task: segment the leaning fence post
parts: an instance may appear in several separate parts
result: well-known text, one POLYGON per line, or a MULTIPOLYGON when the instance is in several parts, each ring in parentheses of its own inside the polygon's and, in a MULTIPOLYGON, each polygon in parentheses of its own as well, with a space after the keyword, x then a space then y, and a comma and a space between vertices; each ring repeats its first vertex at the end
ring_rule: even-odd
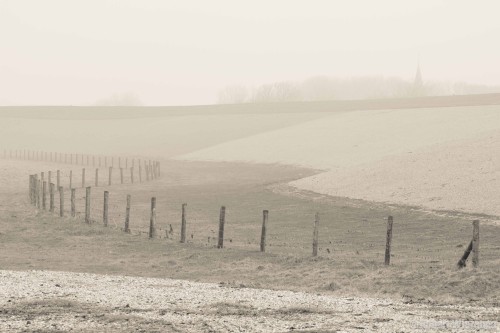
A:
POLYGON ((62 186, 59 187, 60 203, 60 217, 64 217, 64 191, 62 186))
POLYGON ((266 242, 266 232, 268 217, 268 210, 263 210, 263 220, 261 234, 260 250, 261 252, 265 252, 266 242))
POLYGON ((385 265, 389 265, 390 263, 391 249, 392 237, 393 217, 391 216, 388 217, 387 230, 386 241, 385 260, 385 265))
POLYGON ((83 168, 82 171, 82 188, 86 187, 85 184, 85 168, 83 168))
POLYGON ((185 202, 183 205, 182 203, 182 207, 181 226, 181 237, 180 241, 181 243, 185 243, 186 241, 186 208, 187 204, 185 202))
POLYGON ((50 184, 50 189, 49 187, 50 197, 50 212, 54 212, 55 205, 54 204, 54 200, 55 184, 51 183, 50 184))
POLYGON ((473 228, 472 249, 472 263, 474 268, 477 268, 479 265, 479 220, 474 220, 473 223, 473 228))
POLYGON ((90 222, 90 201, 91 191, 91 187, 86 187, 86 191, 85 206, 85 222, 89 224, 90 222))
POLYGON ((126 211, 125 222, 124 232, 129 233, 130 233, 129 223, 130 217, 130 212, 131 196, 129 195, 127 195, 126 211))
POLYGON ((75 188, 71 188, 71 216, 74 217, 76 216, 76 207, 75 203, 76 195, 76 190, 75 188))
POLYGON ((320 213, 316 212, 315 217, 314 227, 313 234, 313 254, 312 254, 314 257, 317 256, 318 252, 318 245, 319 227, 319 214, 320 213))
POLYGON ((225 217, 225 206, 222 206, 220 209, 219 227, 218 240, 218 244, 217 248, 219 248, 219 249, 223 248, 224 233, 225 217))
POLYGON ((151 212, 150 223, 149 234, 149 238, 154 238, 156 233, 155 229, 156 217, 156 197, 152 197, 151 200, 151 212))
POLYGON ((109 198, 109 193, 108 191, 104 191, 104 195, 103 214, 103 224, 106 228, 108 225, 108 216, 109 198))

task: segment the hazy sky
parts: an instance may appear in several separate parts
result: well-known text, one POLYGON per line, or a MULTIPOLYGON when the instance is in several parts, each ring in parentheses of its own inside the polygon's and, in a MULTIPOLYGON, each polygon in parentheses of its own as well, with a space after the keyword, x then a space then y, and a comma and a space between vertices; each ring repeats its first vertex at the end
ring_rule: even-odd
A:
POLYGON ((0 104, 14 104, 87 105, 116 93, 131 91, 137 94, 146 105, 207 104, 215 102, 217 91, 226 85, 237 83, 253 86, 278 80, 301 80, 311 76, 322 75, 343 77, 371 75, 396 76, 408 79, 413 77, 419 56, 424 79, 432 79, 490 84, 500 84, 500 1, 376 0, 323 1, 263 0, 242 1, 232 0, 191 1, 105 0, 0 0, 0 104))

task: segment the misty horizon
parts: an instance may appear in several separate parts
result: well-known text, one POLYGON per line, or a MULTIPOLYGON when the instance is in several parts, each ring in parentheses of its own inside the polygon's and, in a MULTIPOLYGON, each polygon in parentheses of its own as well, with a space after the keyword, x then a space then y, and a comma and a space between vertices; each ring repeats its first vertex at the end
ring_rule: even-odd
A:
MULTIPOLYGON (((347 3, 320 1, 311 6, 303 2, 276 1, 269 3, 262 1, 241 4, 229 1, 202 3, 191 1, 164 2, 160 1, 104 1, 68 2, 57 0, 40 2, 0 0, 0 55, 0 105, 194 105, 219 103, 221 91, 232 86, 244 86, 250 92, 283 81, 297 86, 312 78, 323 77, 345 82, 367 78, 413 83, 417 66, 421 67, 424 84, 440 85, 431 95, 455 94, 454 85, 468 86, 457 93, 499 91, 500 75, 496 62, 500 55, 500 48, 494 41, 500 30, 500 23, 495 17, 500 5, 493 1, 486 1, 479 6, 463 1, 422 1, 410 4, 387 0, 375 4, 358 1, 347 3)), ((350 93, 332 94, 329 99, 397 97, 399 93, 383 93, 378 95, 369 91, 352 97, 350 93)))

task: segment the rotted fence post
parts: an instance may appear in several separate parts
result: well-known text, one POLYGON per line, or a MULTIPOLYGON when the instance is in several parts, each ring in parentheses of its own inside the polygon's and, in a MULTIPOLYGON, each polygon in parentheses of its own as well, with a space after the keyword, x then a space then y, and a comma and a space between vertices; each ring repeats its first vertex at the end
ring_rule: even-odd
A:
POLYGON ((180 241, 181 243, 185 243, 186 241, 186 208, 187 204, 185 202, 183 205, 182 203, 182 207, 181 226, 181 237, 180 241))
POLYGON ((385 260, 385 265, 390 265, 391 249, 392 237, 393 217, 391 216, 388 217, 387 230, 386 241, 385 260))
POLYGON ((91 224, 90 223, 90 208, 91 191, 91 187, 86 187, 85 207, 85 223, 91 224))
POLYGON ((156 197, 152 197, 151 200, 151 215, 150 219, 149 238, 151 239, 155 237, 156 233, 155 227, 156 221, 156 197))
POLYGON ((316 212, 315 217, 314 227, 313 236, 313 254, 312 252, 313 257, 316 257, 318 254, 318 245, 319 227, 319 214, 320 213, 316 212))
POLYGON ((47 192, 47 183, 45 180, 42 185, 42 206, 45 211, 47 208, 46 202, 47 192))
POLYGON ((130 214, 131 196, 129 195, 127 195, 126 210, 125 223, 124 232, 129 233, 130 233, 129 223, 130 219, 130 214))
POLYGON ((60 205, 60 217, 64 217, 64 191, 62 186, 59 187, 60 205))
POLYGON ((261 234, 260 250, 261 252, 265 252, 266 244, 266 233, 268 217, 268 210, 263 210, 263 220, 261 234))
POLYGON ((76 190, 75 188, 71 188, 71 216, 74 217, 76 216, 76 207, 75 203, 76 195, 76 190))
POLYGON ((108 191, 104 191, 104 197, 103 216, 103 224, 106 228, 108 225, 108 221, 109 197, 109 193, 108 191))
POLYGON ((472 249, 472 263, 474 268, 477 268, 479 265, 479 220, 474 220, 473 223, 473 228, 472 249))
POLYGON ((218 244, 217 248, 222 249, 223 247, 224 235, 225 215, 225 206, 222 206, 220 209, 219 225, 218 240, 218 244))
POLYGON ((55 184, 51 183, 50 184, 49 192, 50 196, 50 207, 49 211, 53 213, 55 208, 54 201, 55 184))

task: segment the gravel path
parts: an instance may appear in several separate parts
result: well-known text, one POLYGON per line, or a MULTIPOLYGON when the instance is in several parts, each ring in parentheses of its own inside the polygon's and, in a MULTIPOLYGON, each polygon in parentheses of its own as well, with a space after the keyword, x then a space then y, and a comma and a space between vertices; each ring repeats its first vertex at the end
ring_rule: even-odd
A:
POLYGON ((62 331, 87 332, 102 331, 111 332, 130 331, 159 332, 281 332, 296 331, 309 332, 362 331, 401 332, 420 331, 424 332, 441 331, 468 332, 477 330, 495 332, 500 331, 500 308, 488 308, 465 306, 440 306, 370 298, 342 298, 324 295, 287 291, 278 291, 230 287, 219 284, 201 283, 178 280, 99 275, 79 273, 40 271, 0 271, 0 331, 62 331))

